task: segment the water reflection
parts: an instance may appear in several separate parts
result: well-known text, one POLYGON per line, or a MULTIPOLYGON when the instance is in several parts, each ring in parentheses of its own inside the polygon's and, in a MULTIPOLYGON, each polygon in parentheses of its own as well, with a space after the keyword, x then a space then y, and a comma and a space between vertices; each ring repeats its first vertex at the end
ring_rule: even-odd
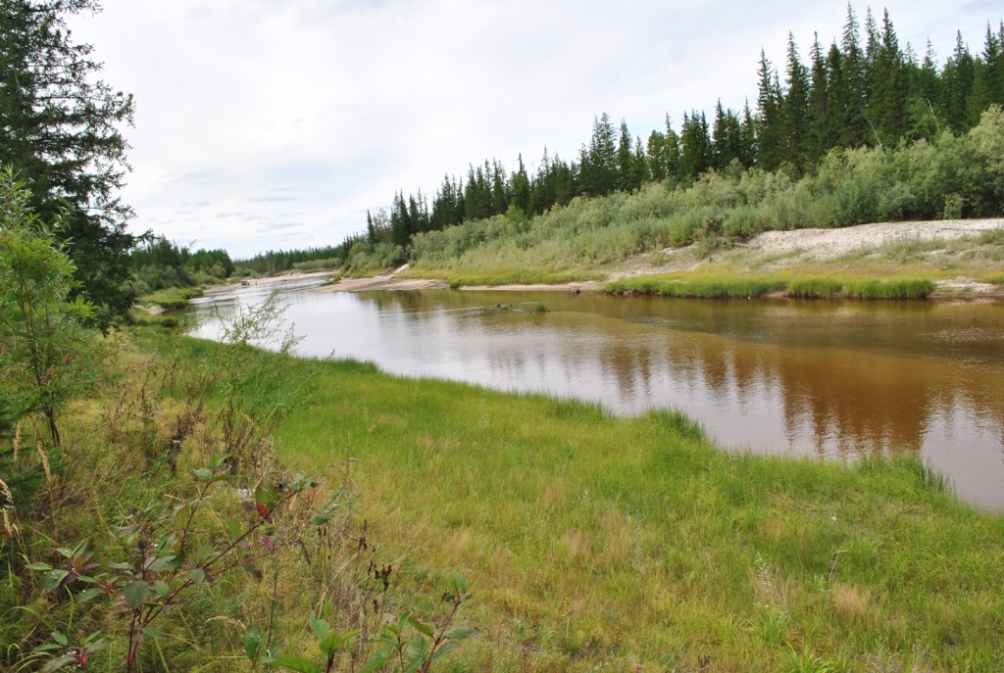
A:
MULTIPOLYGON (((529 294, 428 291, 345 294, 290 293, 289 317, 306 337, 301 347, 304 354, 372 360, 392 373, 459 379, 505 390, 538 391, 599 401, 619 413, 632 414, 651 408, 677 408, 700 421, 722 446, 758 451, 845 456, 868 452, 914 451, 951 479, 962 498, 994 508, 1004 508, 1004 397, 997 388, 1004 370, 1004 307, 998 304, 901 304, 877 303, 711 302, 529 294), (551 312, 534 313, 536 303, 543 302, 551 312)), ((211 323, 200 333, 213 337, 211 323)))

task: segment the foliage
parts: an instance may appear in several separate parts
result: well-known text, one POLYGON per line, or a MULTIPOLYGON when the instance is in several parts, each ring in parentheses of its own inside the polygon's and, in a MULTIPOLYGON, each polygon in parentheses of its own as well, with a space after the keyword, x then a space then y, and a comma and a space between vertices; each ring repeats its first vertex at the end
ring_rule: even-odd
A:
POLYGON ((704 257, 766 231, 814 227, 840 227, 863 223, 910 219, 937 220, 945 216, 990 217, 1002 215, 1001 201, 992 195, 1004 190, 997 137, 1004 137, 1004 111, 993 106, 967 135, 957 137, 946 131, 932 141, 922 140, 895 148, 864 148, 828 152, 814 173, 795 180, 783 170, 768 172, 756 167, 745 169, 735 161, 723 172, 707 172, 687 188, 650 183, 631 195, 619 192, 600 198, 574 199, 566 206, 528 220, 496 216, 417 235, 411 245, 411 273, 428 276, 433 270, 452 279, 461 276, 529 277, 543 272, 582 277, 643 252, 698 243, 704 257))
POLYGON ((40 410, 46 419, 51 439, 56 446, 61 443, 57 416, 69 398, 81 390, 102 349, 95 347, 95 338, 79 323, 93 315, 93 307, 79 296, 69 301, 69 296, 77 284, 73 279, 74 266, 54 237, 53 229, 29 209, 30 194, 25 186, 14 181, 13 173, 9 170, 0 174, 0 315, 0 362, 3 366, 0 382, 5 398, 20 401, 23 410, 40 410))
MULTIPOLYGON (((796 206, 779 215, 784 224, 750 224, 758 218, 749 213, 728 226, 744 237, 755 229, 818 225, 836 226, 909 217, 969 217, 968 204, 975 204, 974 213, 1000 210, 982 194, 977 204, 965 196, 953 201, 956 210, 942 208, 951 190, 937 190, 938 203, 925 203, 919 215, 908 215, 910 195, 897 180, 896 171, 883 151, 914 141, 941 142, 979 126, 982 113, 1004 104, 1004 22, 996 32, 988 24, 983 53, 973 57, 959 35, 956 48, 939 72, 930 48, 921 63, 909 49, 903 49, 887 11, 879 25, 868 11, 864 34, 850 5, 841 40, 826 49, 816 39, 810 51, 811 65, 804 65, 794 35, 789 33, 783 87, 780 74, 761 51, 756 112, 724 110, 719 101, 711 124, 703 110, 684 113, 678 133, 667 114, 665 131, 653 130, 644 146, 641 138, 634 139, 623 120, 618 133, 608 114, 595 118, 589 142, 582 145, 577 161, 566 162, 544 150, 536 175, 527 172, 520 155, 517 170, 509 174, 497 158, 469 168, 465 180, 447 175, 432 199, 396 191, 390 212, 367 213, 367 233, 349 236, 338 248, 349 265, 355 243, 392 243, 410 252, 413 260, 445 242, 429 234, 494 218, 532 219, 568 205, 575 197, 603 198, 615 191, 630 194, 646 184, 691 185, 712 171, 726 173, 734 163, 740 172, 754 167, 769 173, 781 172, 792 178, 843 170, 842 164, 853 163, 854 179, 843 180, 815 221, 796 206)), ((993 144, 1000 135, 986 132, 986 143, 993 144)), ((802 204, 811 203, 809 191, 802 194, 802 204)))
MULTIPOLYGON (((47 490, 73 493, 95 477, 101 484, 87 500, 55 508, 43 521, 27 519, 18 533, 26 562, 14 564, 9 578, 41 592, 33 601, 0 594, 0 609, 19 605, 4 613, 17 617, 0 632, 4 647, 0 662, 15 663, 19 670, 169 670, 214 661, 215 670, 232 670, 233 655, 241 653, 253 670, 286 666, 296 670, 357 670, 365 663, 370 671, 392 668, 374 634, 383 624, 376 604, 394 611, 390 564, 375 566, 377 543, 351 516, 355 490, 349 475, 350 458, 333 470, 335 480, 314 480, 289 472, 275 454, 270 436, 280 419, 303 404, 312 376, 301 369, 291 377, 293 338, 279 329, 281 308, 275 296, 261 306, 247 308, 225 322, 226 348, 179 339, 157 342, 164 351, 122 371, 107 400, 87 399, 106 407, 93 428, 86 419, 73 435, 79 453, 82 434, 92 433, 100 439, 47 490), (326 667, 320 668, 309 659, 309 646, 286 623, 307 613, 326 667), (234 623, 243 620, 240 635, 218 625, 234 623), (278 354, 259 349, 262 345, 278 345, 278 354), (330 614, 323 619, 323 604, 330 599, 330 614), (106 460, 111 472, 98 477, 106 460), (137 470, 136 448, 144 459, 137 470)), ((452 625, 461 603, 467 600, 466 582, 458 576, 447 594, 450 611, 440 619, 427 623, 417 610, 403 610, 410 634, 403 655, 411 660, 430 623, 436 628, 422 652, 421 671, 474 631, 452 625)))
POLYGON ((101 9, 95 0, 5 0, 0 7, 0 125, 4 130, 0 145, 0 165, 10 166, 27 181, 31 192, 30 207, 48 222, 61 215, 64 225, 55 233, 74 262, 78 285, 72 292, 87 296, 97 307, 93 317, 105 327, 113 316, 126 313, 133 297, 128 286, 128 252, 135 240, 124 228, 130 211, 115 194, 122 185, 127 145, 118 127, 132 122, 133 97, 115 91, 102 81, 94 81, 102 66, 91 58, 91 45, 75 44, 65 22, 68 16, 101 9))
POLYGON ((342 260, 346 259, 348 251, 359 237, 355 237, 339 246, 332 246, 286 251, 268 251, 247 259, 234 260, 235 272, 239 273, 243 271, 261 275, 272 275, 293 269, 298 264, 320 260, 342 260))
POLYGON ((184 288, 206 283, 216 283, 230 277, 235 272, 235 266, 224 249, 210 250, 199 249, 192 253, 189 247, 181 247, 161 236, 147 238, 129 255, 132 269, 132 285, 137 294, 144 296, 167 288, 184 288))

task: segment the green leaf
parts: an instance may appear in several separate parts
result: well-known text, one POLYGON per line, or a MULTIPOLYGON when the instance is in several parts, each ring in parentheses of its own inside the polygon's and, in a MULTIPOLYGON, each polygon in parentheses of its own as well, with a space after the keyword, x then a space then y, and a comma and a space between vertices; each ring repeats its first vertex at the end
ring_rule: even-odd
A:
POLYGON ((253 576, 255 579, 260 580, 263 578, 263 573, 255 566, 249 561, 244 561, 246 562, 241 563, 241 568, 253 576))
POLYGON ((76 655, 65 655, 49 661, 43 668, 42 671, 46 673, 57 670, 69 664, 78 662, 76 655))
POLYGON ((207 482, 211 480, 213 476, 213 470, 207 467, 203 467, 192 470, 194 475, 199 481, 207 482))
POLYGON ((454 572, 451 577, 451 585, 455 592, 459 594, 465 594, 468 590, 468 583, 466 579, 459 574, 454 572))
POLYGON ((150 627, 142 628, 142 632, 149 637, 156 640, 161 640, 166 638, 167 634, 157 629, 150 627))
POLYGON ((333 633, 319 642, 319 649, 326 658, 330 659, 340 651, 346 642, 350 641, 358 635, 359 631, 355 631, 344 634, 333 633))
POLYGON ((321 526, 326 524, 330 521, 332 517, 328 515, 315 515, 312 519, 312 523, 317 526, 321 526))
POLYGON ((265 482, 259 485, 255 490, 255 501, 264 505, 267 510, 271 511, 278 498, 278 494, 274 486, 270 483, 265 482))
POLYGON ((309 625, 315 636, 319 640, 324 639, 328 632, 329 625, 327 621, 316 617, 315 615, 311 614, 308 621, 309 625))
POLYGON ((434 631, 432 627, 428 625, 423 623, 417 619, 413 617, 409 617, 408 622, 416 629, 423 634, 429 637, 434 637, 434 631))
POLYGON ((176 555, 169 555, 171 556, 158 557, 151 563, 148 569, 155 572, 177 569, 182 563, 182 559, 176 555))
POLYGON ((53 631, 52 636, 54 641, 61 646, 66 647, 68 644, 68 639, 65 634, 64 634, 59 631, 53 631))
POLYGON ((476 633, 476 629, 466 626, 461 627, 457 627, 447 630, 444 634, 444 639, 459 640, 463 640, 476 633))
POLYGON ((76 597, 77 603, 86 603, 92 600, 99 595, 103 594, 104 590, 98 587, 94 587, 84 591, 76 597))
POLYGON ((58 588, 62 582, 69 574, 68 570, 57 569, 46 572, 42 577, 41 586, 42 592, 49 592, 58 588))
POLYGON ((195 585, 200 585, 204 582, 206 578, 206 574, 204 568, 193 568, 189 573, 189 577, 195 585))
POLYGON ((165 582, 158 580, 154 583, 153 588, 157 595, 162 598, 166 598, 171 591, 169 586, 165 582))
POLYGON ((455 642, 444 642, 437 650, 433 655, 430 661, 434 661, 438 659, 442 656, 461 647, 455 642))
POLYGON ((146 581, 138 580, 127 585, 124 590, 123 594, 123 598, 127 606, 134 610, 140 608, 143 604, 150 590, 150 586, 146 581))
POLYGON ((410 661, 410 663, 406 670, 412 672, 418 670, 414 665, 417 661, 421 666, 429 652, 429 641, 417 635, 410 639, 406 646, 405 655, 410 661))
POLYGON ((30 570, 37 571, 48 571, 53 569, 52 565, 46 563, 42 563, 32 563, 27 565, 26 568, 30 570))
POLYGON ((380 650, 360 669, 359 673, 373 673, 373 672, 383 668, 389 661, 391 654, 388 650, 380 650))
POLYGON ((282 655, 277 657, 272 661, 273 665, 279 666, 303 673, 321 673, 321 669, 316 663, 304 658, 291 655, 282 655))

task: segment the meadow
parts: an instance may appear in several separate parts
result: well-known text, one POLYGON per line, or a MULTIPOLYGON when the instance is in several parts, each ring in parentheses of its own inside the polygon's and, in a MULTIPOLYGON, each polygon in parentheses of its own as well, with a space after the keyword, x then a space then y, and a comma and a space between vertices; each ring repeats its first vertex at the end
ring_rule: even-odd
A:
MULTIPOLYGON (((696 424, 670 410, 620 419, 591 404, 494 392, 457 383, 391 377, 362 362, 308 360, 183 338, 147 328, 121 346, 103 385, 70 405, 60 465, 36 494, 37 518, 23 511, 18 549, 26 558, 59 567, 61 553, 88 536, 96 557, 130 558, 120 526, 162 502, 191 503, 223 469, 210 457, 223 451, 240 457, 232 470, 261 502, 265 483, 302 484, 304 473, 318 485, 291 493, 289 506, 263 524, 240 502, 242 490, 221 489, 201 505, 199 521, 208 546, 242 521, 280 551, 269 555, 253 543, 255 572, 233 569, 196 584, 155 564, 152 570, 187 596, 156 620, 138 647, 138 671, 262 671, 267 632, 269 653, 318 661, 317 619, 339 633, 356 632, 354 643, 332 660, 331 670, 360 670, 385 626, 410 613, 423 625, 462 624, 477 631, 432 667, 444 671, 676 670, 681 671, 985 671, 1004 665, 1001 641, 1004 518, 955 501, 941 480, 913 458, 868 457, 853 464, 726 453, 711 444, 696 424), (455 573, 467 579, 470 596, 451 619, 450 586, 455 573)), ((114 670, 129 649, 129 622, 109 599, 81 603, 77 587, 43 593, 44 573, 10 574, 0 594, 6 621, 0 635, 10 670, 33 670, 46 660, 37 645, 100 631, 108 646, 94 654, 97 670, 114 670)), ((164 523, 151 514, 151 531, 164 523)), ((18 439, 30 446, 29 428, 18 439)))

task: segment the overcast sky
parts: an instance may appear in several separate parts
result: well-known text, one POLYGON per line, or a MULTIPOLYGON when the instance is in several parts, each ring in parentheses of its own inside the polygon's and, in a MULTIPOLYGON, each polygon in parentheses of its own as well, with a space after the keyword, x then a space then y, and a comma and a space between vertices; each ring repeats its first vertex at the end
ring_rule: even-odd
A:
MULTIPOLYGON (((626 119, 632 134, 646 136, 669 114, 678 126, 685 110, 712 111, 719 97, 725 106, 740 110, 747 97, 754 106, 760 48, 783 71, 788 32, 793 32, 806 62, 815 31, 824 47, 840 36, 847 12, 846 1, 685 2, 672 0, 310 0, 104 0, 101 14, 77 17, 71 22, 77 41, 90 42, 104 65, 103 80, 136 97, 135 127, 125 129, 132 168, 123 197, 136 210, 133 233, 151 229, 182 245, 227 249, 235 259, 266 250, 340 244, 346 235, 364 230, 366 211, 388 207, 396 189, 433 195, 446 173, 465 176, 468 165, 496 157, 512 170, 520 153, 532 170, 545 148, 571 160, 591 134, 594 117, 606 111, 616 123, 626 119)), ((921 55, 929 38, 941 64, 952 51, 958 29, 974 54, 982 51, 987 23, 998 26, 1004 14, 1000 0, 892 0, 886 4, 902 46, 909 42, 921 55)), ((854 5, 862 25, 867 5, 854 5)), ((873 6, 879 21, 884 6, 873 6)))

